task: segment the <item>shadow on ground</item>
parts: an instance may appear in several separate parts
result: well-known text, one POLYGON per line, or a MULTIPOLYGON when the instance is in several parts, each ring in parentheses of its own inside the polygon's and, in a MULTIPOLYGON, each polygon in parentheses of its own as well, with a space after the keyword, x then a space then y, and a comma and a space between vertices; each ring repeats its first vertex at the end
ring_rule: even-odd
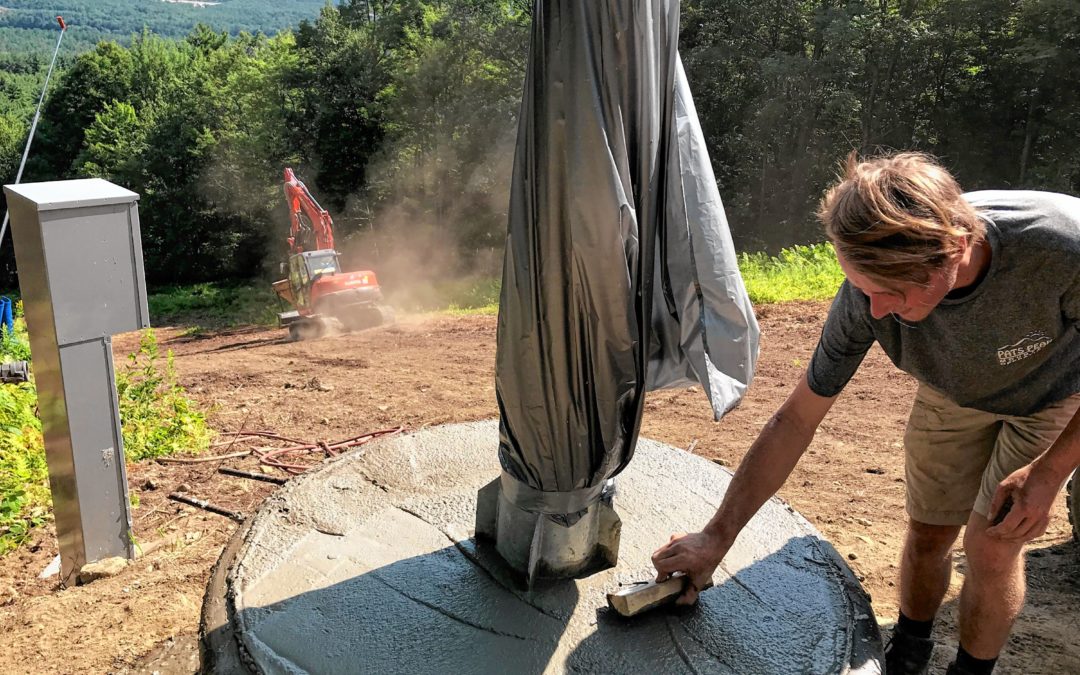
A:
MULTIPOLYGON (((312 569, 290 569, 298 580, 317 571, 329 584, 296 593, 265 578, 245 591, 245 605, 261 595, 273 601, 243 609, 231 622, 203 637, 208 644, 239 644, 265 668, 313 673, 532 673, 555 672, 610 673, 736 673, 743 675, 802 672, 878 672, 868 632, 836 624, 835 607, 818 607, 825 598, 846 602, 842 569, 815 537, 793 537, 780 549, 717 583, 694 608, 664 608, 633 619, 620 618, 606 607, 604 590, 613 590, 614 572, 602 573, 586 580, 550 583, 531 593, 516 586, 489 546, 470 540, 343 578, 335 577, 360 563, 363 553, 344 553, 342 560, 311 560, 312 569)), ((873 627, 873 617, 848 615, 852 621, 873 627)), ((218 665, 212 672, 236 672, 218 665)))

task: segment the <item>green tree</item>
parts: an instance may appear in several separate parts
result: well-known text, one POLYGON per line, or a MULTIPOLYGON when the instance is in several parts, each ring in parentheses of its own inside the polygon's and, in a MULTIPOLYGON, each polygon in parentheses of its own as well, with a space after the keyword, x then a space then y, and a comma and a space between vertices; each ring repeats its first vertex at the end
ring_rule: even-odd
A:
POLYGON ((130 100, 136 79, 137 68, 133 53, 114 42, 101 43, 94 51, 80 55, 73 66, 62 73, 45 106, 36 141, 33 161, 27 169, 28 177, 37 180, 54 180, 73 177, 76 170, 75 161, 83 147, 86 131, 109 102, 130 100))
POLYGON ((348 197, 361 191, 367 184, 366 166, 383 138, 384 118, 377 96, 390 82, 391 46, 384 42, 376 29, 378 24, 364 18, 354 9, 340 9, 327 5, 314 24, 301 24, 296 40, 299 59, 287 82, 300 94, 299 104, 293 115, 294 143, 315 170, 314 184, 325 196, 328 208, 337 211, 344 209, 348 197))
POLYGON ((378 98, 385 108, 387 137, 375 162, 381 178, 372 191, 375 202, 380 208, 396 207, 398 217, 417 226, 451 232, 449 239, 467 264, 472 253, 501 246, 505 233, 510 167, 527 55, 529 15, 520 4, 476 1, 469 3, 431 3, 419 24, 405 32, 393 78, 378 98))
POLYGON ((1024 186, 1076 191, 1077 89, 1068 83, 1078 71, 1079 8, 1068 0, 861 0, 770 1, 764 5, 746 0, 692 0, 684 3, 682 50, 722 192, 729 207, 736 244, 742 248, 775 248, 821 238, 812 214, 818 197, 832 177, 836 161, 852 150, 922 149, 941 156, 968 189, 1024 186))
POLYGON ((145 131, 139 120, 134 107, 130 103, 117 101, 105 104, 104 109, 96 115, 93 124, 86 130, 85 146, 75 162, 80 175, 99 177, 124 183, 130 183, 133 176, 133 164, 143 152, 145 131))
POLYGON ((16 172, 22 149, 21 145, 25 134, 25 128, 15 117, 9 114, 2 114, 0 118, 0 178, 5 183, 13 182, 16 172))
MULTIPOLYGON (((324 5, 296 30, 271 37, 219 20, 255 0, 232 0, 225 9, 171 16, 124 43, 103 42, 63 67, 49 96, 27 179, 41 180, 93 175, 113 179, 140 193, 147 268, 154 281, 171 282, 249 277, 264 270, 281 255, 287 221, 280 189, 282 167, 294 167, 335 217, 339 243, 373 251, 410 250, 428 233, 470 265, 474 255, 494 252, 502 243, 511 157, 529 38, 530 0, 348 0, 324 5)), ((1073 80, 1080 69, 1080 5, 1067 0, 683 0, 680 47, 737 245, 742 250, 772 249, 821 239, 813 208, 842 157, 852 150, 921 149, 940 155, 968 189, 1017 186, 1080 192, 1080 95, 1073 80)), ((0 46, 0 171, 13 172, 42 78, 42 63, 0 46)), ((24 30, 48 30, 47 0, 8 0, 17 11, 0 16, 0 35, 17 20, 24 30)), ((111 1, 70 0, 87 22, 116 7, 111 1)))

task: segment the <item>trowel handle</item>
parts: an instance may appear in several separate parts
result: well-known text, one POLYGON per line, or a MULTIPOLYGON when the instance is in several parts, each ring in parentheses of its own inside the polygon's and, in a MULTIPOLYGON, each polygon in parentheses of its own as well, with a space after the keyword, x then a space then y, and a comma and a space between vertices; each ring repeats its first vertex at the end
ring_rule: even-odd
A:
MULTIPOLYGON (((654 580, 629 586, 607 596, 609 604, 616 612, 625 617, 630 617, 674 601, 685 590, 688 579, 685 575, 677 575, 658 583, 654 580)), ((706 588, 712 585, 710 581, 706 588)))

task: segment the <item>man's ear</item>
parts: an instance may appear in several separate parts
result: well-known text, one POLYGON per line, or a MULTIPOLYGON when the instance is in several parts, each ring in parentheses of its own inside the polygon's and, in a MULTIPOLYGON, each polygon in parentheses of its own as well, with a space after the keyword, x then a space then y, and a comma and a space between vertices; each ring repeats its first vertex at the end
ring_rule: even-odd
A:
POLYGON ((962 259, 964 256, 972 246, 974 236, 969 233, 959 238, 959 247, 955 255, 958 259, 962 259))
POLYGON ((969 234, 959 238, 958 249, 950 257, 951 261, 958 265, 968 256, 975 242, 974 236, 969 234))

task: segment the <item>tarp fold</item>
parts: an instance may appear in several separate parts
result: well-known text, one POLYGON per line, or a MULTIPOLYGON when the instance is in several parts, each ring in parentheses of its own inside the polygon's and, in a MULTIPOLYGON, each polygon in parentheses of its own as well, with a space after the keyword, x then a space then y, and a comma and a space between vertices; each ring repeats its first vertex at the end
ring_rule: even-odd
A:
POLYGON ((646 389, 702 384, 717 418, 735 406, 750 382, 757 354, 758 328, 737 267, 737 259, 686 78, 677 54, 679 7, 675 0, 536 0, 530 56, 516 147, 498 329, 496 389, 500 412, 500 460, 506 474, 525 485, 513 494, 528 495, 529 510, 551 514, 568 503, 565 493, 599 495, 599 487, 629 463, 638 434, 646 389))

